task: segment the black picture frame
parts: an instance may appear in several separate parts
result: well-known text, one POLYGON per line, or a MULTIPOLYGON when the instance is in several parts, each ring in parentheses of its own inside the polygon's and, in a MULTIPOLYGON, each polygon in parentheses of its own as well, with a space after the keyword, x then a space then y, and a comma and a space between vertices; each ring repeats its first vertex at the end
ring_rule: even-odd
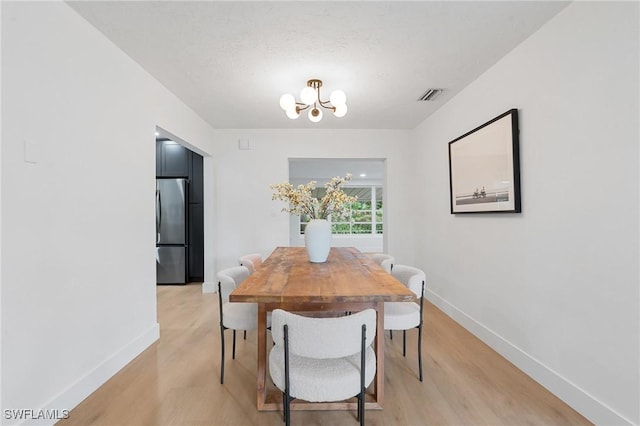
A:
POLYGON ((450 203, 451 214, 482 213, 521 213, 518 110, 512 109, 496 117, 448 143, 449 159, 450 203))

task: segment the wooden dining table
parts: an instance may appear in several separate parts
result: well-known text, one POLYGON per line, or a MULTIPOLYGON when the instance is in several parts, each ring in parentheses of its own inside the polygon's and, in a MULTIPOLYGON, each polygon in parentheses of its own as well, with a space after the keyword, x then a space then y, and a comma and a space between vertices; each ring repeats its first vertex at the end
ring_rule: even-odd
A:
MULTIPOLYGON (((365 409, 382 409, 384 401, 384 302, 402 302, 415 300, 415 295, 399 281, 394 278, 367 255, 352 247, 332 247, 325 263, 310 263, 304 247, 277 247, 267 259, 244 281, 230 295, 230 302, 252 302, 258 304, 257 347, 257 408, 261 411, 282 410, 282 392, 267 389, 267 313, 275 309, 297 312, 315 311, 317 315, 360 311, 370 307, 377 311, 377 328, 374 348, 376 355, 377 368, 375 380, 365 399, 365 409)), ((327 403, 307 403, 295 400, 291 410, 356 409, 356 400, 327 403)))

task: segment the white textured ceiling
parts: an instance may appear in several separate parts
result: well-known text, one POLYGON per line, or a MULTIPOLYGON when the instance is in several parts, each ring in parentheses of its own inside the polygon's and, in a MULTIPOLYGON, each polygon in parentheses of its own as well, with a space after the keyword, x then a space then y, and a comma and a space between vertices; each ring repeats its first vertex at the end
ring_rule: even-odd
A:
POLYGON ((215 128, 314 128, 411 129, 475 79, 567 5, 557 1, 483 1, 339 2, 151 1, 69 1, 72 7, 215 128), (328 113, 320 123, 310 123, 305 115, 293 121, 287 118, 278 103, 281 94, 290 92, 299 99, 299 91, 311 77, 324 80, 323 99, 338 87, 347 93, 348 115, 339 119, 328 113), (429 88, 444 88, 445 92, 432 102, 416 101, 429 88))

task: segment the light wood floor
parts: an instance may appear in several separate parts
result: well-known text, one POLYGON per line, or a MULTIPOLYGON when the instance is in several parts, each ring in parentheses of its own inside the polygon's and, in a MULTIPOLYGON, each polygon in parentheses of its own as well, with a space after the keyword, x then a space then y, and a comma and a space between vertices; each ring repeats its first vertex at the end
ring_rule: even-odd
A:
MULTIPOLYGON (((159 286, 157 293, 161 338, 73 410, 59 425, 283 425, 281 414, 258 412, 255 407, 256 332, 249 332, 246 341, 238 340, 236 359, 232 360, 228 349, 224 385, 219 384, 220 351, 217 294, 202 294, 199 283, 183 286, 159 286)), ((454 322, 430 303, 426 302, 423 344, 424 382, 420 383, 417 378, 416 331, 408 332, 407 357, 403 359, 401 333, 395 333, 393 341, 386 335, 385 366, 385 409, 380 411, 366 411, 367 425, 588 425, 588 421, 454 322)), ((352 412, 293 411, 292 425, 358 425, 352 412)), ((226 335, 229 349, 232 333, 227 330, 226 335)))

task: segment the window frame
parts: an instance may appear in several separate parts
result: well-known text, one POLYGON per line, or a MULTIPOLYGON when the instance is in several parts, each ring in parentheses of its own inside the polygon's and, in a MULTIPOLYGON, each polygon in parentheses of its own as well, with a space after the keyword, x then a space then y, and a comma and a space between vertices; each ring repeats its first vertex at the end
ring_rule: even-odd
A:
MULTIPOLYGON (((383 189, 383 185, 354 185, 345 187, 345 190, 362 188, 370 190, 370 199, 366 201, 362 200, 358 200, 355 204, 360 203, 368 203, 369 209, 361 209, 353 210, 353 203, 350 217, 353 218, 354 212, 367 212, 370 217, 370 221, 360 221, 356 222, 352 220, 345 221, 333 222, 329 217, 332 227, 332 236, 342 237, 377 236, 383 237, 384 233, 384 228, 383 224, 384 214, 383 189), (353 232, 355 225, 369 225, 369 232, 353 232), (336 232, 336 226, 349 225, 349 232, 336 232)), ((305 216, 299 216, 298 221, 298 233, 300 237, 304 237, 304 229, 309 220, 305 220, 305 216)), ((318 193, 314 194, 318 199, 322 196, 321 193, 322 188, 317 188, 318 193)))

